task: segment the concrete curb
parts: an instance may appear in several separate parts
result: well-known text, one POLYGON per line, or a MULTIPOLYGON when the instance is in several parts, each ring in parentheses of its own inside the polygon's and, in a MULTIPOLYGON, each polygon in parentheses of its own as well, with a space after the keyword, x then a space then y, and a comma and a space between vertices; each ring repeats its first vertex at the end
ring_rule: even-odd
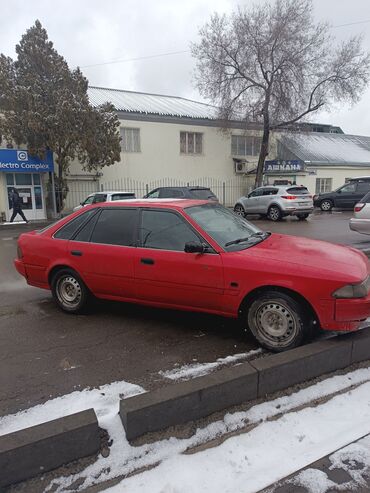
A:
POLYGON ((100 436, 97 418, 93 408, 84 411, 57 419, 5 435, 0 436, 0 488, 31 478, 40 473, 44 473, 74 460, 96 453, 100 447, 100 436))
POLYGON ((158 431, 165 428, 204 417, 220 410, 252 400, 333 371, 339 370, 356 363, 370 359, 370 328, 358 332, 331 339, 316 342, 282 353, 275 354, 230 368, 220 370, 215 373, 188 381, 174 384, 155 391, 120 400, 120 416, 129 441, 148 432, 158 431))

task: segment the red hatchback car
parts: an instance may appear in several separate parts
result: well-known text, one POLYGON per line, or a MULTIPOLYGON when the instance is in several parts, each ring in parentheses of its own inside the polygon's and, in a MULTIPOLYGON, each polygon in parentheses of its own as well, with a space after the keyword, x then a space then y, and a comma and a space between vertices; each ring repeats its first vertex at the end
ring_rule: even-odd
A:
POLYGON ((100 204, 89 206, 40 231, 21 234, 18 243, 18 258, 14 261, 18 272, 26 278, 28 284, 42 288, 51 289, 56 302, 62 310, 73 314, 83 310, 91 297, 140 303, 160 307, 207 312, 235 318, 239 317, 263 347, 276 351, 281 351, 297 346, 318 326, 325 330, 348 331, 357 329, 362 321, 370 315, 369 274, 368 261, 364 254, 354 249, 309 239, 264 232, 219 204, 195 200, 150 200, 146 199, 100 204))

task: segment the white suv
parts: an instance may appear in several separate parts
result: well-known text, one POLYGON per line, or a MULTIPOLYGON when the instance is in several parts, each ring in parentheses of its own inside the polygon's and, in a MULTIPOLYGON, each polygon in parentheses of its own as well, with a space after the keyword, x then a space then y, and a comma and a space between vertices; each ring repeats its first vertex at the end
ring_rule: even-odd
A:
POLYGON ((131 192, 121 191, 105 191, 103 192, 96 192, 91 194, 82 202, 77 206, 73 208, 74 212, 78 210, 87 205, 102 202, 118 201, 121 200, 134 199, 136 198, 135 193, 131 192))
POLYGON ((247 195, 238 199, 234 207, 234 212, 239 215, 255 214, 264 215, 273 221, 278 221, 283 217, 289 215, 295 215, 301 220, 306 219, 313 210, 313 200, 312 196, 306 187, 294 185, 284 186, 272 186, 271 185, 257 188, 247 195))

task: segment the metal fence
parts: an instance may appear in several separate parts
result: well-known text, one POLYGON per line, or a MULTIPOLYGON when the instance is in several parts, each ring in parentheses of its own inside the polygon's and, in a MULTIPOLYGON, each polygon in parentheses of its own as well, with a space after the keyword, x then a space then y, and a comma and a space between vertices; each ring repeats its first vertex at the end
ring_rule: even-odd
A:
POLYGON ((121 191, 134 192, 137 198, 141 198, 150 191, 159 187, 184 186, 198 186, 209 187, 215 194, 221 203, 228 207, 233 206, 238 198, 252 190, 254 183, 254 177, 250 177, 246 175, 240 175, 224 180, 211 177, 206 177, 186 180, 182 180, 173 178, 163 178, 146 182, 129 178, 121 178, 110 181, 76 180, 69 180, 67 188, 59 192, 59 196, 57 202, 64 203, 63 211, 69 211, 82 202, 90 194, 99 191, 121 191))

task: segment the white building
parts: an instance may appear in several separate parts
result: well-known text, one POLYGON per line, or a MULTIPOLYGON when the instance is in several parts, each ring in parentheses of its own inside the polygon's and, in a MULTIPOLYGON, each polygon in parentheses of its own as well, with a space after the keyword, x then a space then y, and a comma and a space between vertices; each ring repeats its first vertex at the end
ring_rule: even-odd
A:
MULTIPOLYGON (((212 106, 178 97, 133 92, 93 87, 88 90, 91 103, 96 106, 106 102, 113 103, 121 123, 121 161, 109 167, 104 167, 97 173, 84 172, 79 162, 72 163, 68 177, 68 191, 66 209, 71 209, 93 191, 104 190, 119 190, 134 191, 138 197, 159 186, 182 185, 201 185, 210 187, 224 204, 233 205, 237 198, 253 188, 261 140, 262 130, 260 124, 248 124, 238 121, 231 122, 227 132, 220 131, 221 123, 217 119, 217 109, 212 106)), ((328 125, 301 124, 294 129, 273 133, 271 137, 265 182, 272 183, 276 180, 286 180, 307 186, 312 193, 338 188, 349 177, 370 175, 370 137, 345 136, 339 128, 328 125)), ((16 169, 10 170, 3 166, 0 148, 0 218, 9 219, 10 214, 8 196, 10 189, 14 186, 19 189, 27 207, 24 214, 30 219, 45 219, 51 204, 50 195, 47 190, 48 172, 18 173, 16 169)))

